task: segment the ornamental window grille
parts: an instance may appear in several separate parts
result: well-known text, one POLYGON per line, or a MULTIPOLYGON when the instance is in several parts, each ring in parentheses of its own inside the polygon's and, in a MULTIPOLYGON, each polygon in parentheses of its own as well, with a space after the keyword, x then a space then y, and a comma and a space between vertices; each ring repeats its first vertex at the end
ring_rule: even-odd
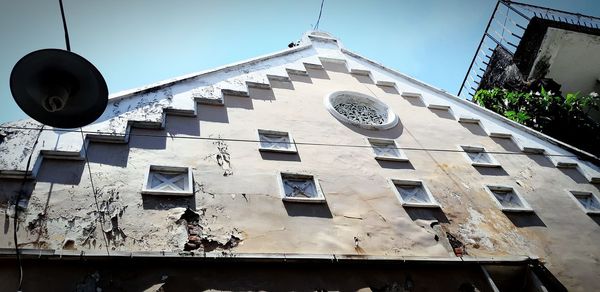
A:
POLYGON ((288 173, 281 173, 279 177, 280 181, 281 194, 284 201, 299 202, 324 202, 325 199, 317 179, 313 175, 308 175, 288 173))
POLYGON ((368 125, 382 125, 387 119, 387 113, 379 111, 374 107, 366 103, 361 102, 354 100, 353 101, 343 102, 334 105, 334 109, 339 113, 351 121, 361 124, 368 125))
POLYGON ((483 147, 473 146, 467 146, 461 145, 460 147, 465 153, 468 159, 473 166, 490 167, 500 167, 500 164, 488 153, 487 153, 483 147))
POLYGON ((408 160, 404 153, 400 150, 398 146, 394 140, 374 138, 367 138, 373 150, 375 157, 375 159, 379 160, 398 161, 408 161, 408 160))
POLYGON ((428 188, 424 185, 422 181, 410 180, 402 180, 392 179, 391 181, 396 194, 398 198, 401 202, 403 206, 408 207, 439 207, 439 205, 432 195, 428 188))
POLYGON ((488 184, 487 189, 493 198, 502 210, 509 212, 514 212, 533 211, 528 204, 512 187, 504 186, 489 186, 488 184))
POLYGON ((384 103, 377 98, 357 92, 347 91, 337 91, 325 96, 324 103, 327 109, 335 118, 345 123, 362 128, 372 130, 385 130, 396 126, 399 120, 395 113, 384 103))
POLYGON ((590 192, 574 191, 569 191, 572 195, 577 201, 580 206, 586 213, 591 214, 600 214, 600 202, 594 194, 590 192))
POLYGON ((265 130, 259 129, 258 133, 260 144, 259 150, 262 151, 280 152, 291 153, 297 153, 297 149, 293 139, 289 133, 280 131, 265 130))
POLYGON ((146 174, 146 178, 144 187, 142 191, 143 194, 174 195, 192 195, 193 193, 192 181, 193 181, 190 168, 186 167, 158 166, 156 165, 151 165, 146 174))

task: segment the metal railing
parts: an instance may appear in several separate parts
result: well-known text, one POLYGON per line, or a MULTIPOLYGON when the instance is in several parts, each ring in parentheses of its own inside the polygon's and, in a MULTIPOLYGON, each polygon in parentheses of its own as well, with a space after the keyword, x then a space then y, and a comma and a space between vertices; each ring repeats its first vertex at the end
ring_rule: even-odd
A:
POLYGON ((513 56, 531 19, 535 17, 595 29, 600 29, 600 18, 596 17, 528 4, 503 0, 499 0, 496 4, 491 17, 488 22, 484 33, 457 94, 460 97, 470 100, 479 88, 479 85, 489 63, 491 56, 497 46, 501 47, 513 56))

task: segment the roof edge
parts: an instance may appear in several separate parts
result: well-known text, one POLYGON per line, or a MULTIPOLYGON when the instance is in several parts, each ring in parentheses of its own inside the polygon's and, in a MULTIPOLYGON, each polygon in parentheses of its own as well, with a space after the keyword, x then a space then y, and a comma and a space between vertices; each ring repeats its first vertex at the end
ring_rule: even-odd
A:
POLYGON ((274 52, 272 53, 241 61, 202 71, 195 72, 180 76, 164 80, 148 85, 122 91, 117 92, 109 96, 109 102, 123 99, 134 95, 153 91, 172 85, 208 74, 215 73, 222 71, 234 69, 246 65, 250 65, 254 63, 260 62, 274 58, 291 54, 311 48, 313 44, 304 44, 299 46, 274 52))
POLYGON ((600 165, 600 158, 590 153, 554 138, 535 130, 511 120, 490 110, 480 106, 472 102, 462 99, 457 96, 453 95, 442 89, 433 86, 407 75, 385 66, 385 65, 362 56, 347 49, 341 48, 342 53, 360 59, 401 78, 405 79, 411 82, 427 88, 435 92, 462 104, 502 122, 516 128, 545 141, 564 149, 573 152, 579 156, 583 156, 588 160, 592 160, 595 164, 600 165))

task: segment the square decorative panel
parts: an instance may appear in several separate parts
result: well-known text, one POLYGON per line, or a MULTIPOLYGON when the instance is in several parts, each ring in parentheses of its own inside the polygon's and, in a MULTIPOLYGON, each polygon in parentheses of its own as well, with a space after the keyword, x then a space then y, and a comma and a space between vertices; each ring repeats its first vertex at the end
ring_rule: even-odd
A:
POLYGON ((293 139, 288 132, 265 130, 259 129, 258 133, 260 144, 259 150, 262 151, 278 152, 291 153, 297 153, 297 149, 293 139))
POLYGON ((574 191, 569 191, 576 200, 582 209, 588 214, 596 214, 600 215, 600 202, 594 194, 590 192, 574 191))
POLYGON ((531 212, 533 211, 526 201, 511 187, 505 186, 491 186, 489 185, 485 187, 498 205, 503 211, 512 212, 531 212))
POLYGON ((287 173, 280 173, 279 178, 280 189, 283 201, 300 202, 314 202, 318 203, 325 202, 325 199, 319 184, 314 176, 310 175, 287 173))
POLYGON ((439 207, 439 205, 422 181, 412 180, 402 180, 392 179, 391 182, 394 190, 398 198, 403 206, 410 207, 439 207))
POLYGON ((464 151, 468 159, 473 166, 486 167, 500 167, 500 164, 488 153, 487 153, 483 147, 460 145, 460 149, 464 151))
POLYGON ((375 159, 379 160, 396 161, 408 161, 408 159, 400 149, 394 140, 374 138, 367 138, 373 150, 375 157, 375 159))
POLYGON ((146 174, 145 183, 141 193, 145 194, 166 195, 193 195, 193 180, 190 168, 186 167, 159 166, 155 165, 151 165, 146 174))

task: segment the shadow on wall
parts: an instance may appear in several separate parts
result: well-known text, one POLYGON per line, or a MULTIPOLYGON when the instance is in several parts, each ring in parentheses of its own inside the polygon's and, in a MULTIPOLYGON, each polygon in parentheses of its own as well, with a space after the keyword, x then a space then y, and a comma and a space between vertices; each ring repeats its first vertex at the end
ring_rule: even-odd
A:
POLYGON ((274 93, 271 89, 265 89, 259 88, 251 87, 247 89, 251 99, 259 100, 272 101, 276 99, 274 93))
POLYGON ((166 149, 166 143, 167 135, 165 130, 151 129, 132 129, 131 134, 129 138, 129 147, 133 148, 161 150, 166 149))
POLYGON ((379 167, 390 169, 404 169, 415 170, 414 166, 408 161, 404 162, 398 161, 393 161, 377 160, 377 163, 381 166, 379 167))
POLYGON ((490 137, 494 142, 502 147, 505 151, 512 152, 521 152, 518 146, 512 139, 508 138, 504 138, 490 137))
POLYGON ((555 168, 555 166, 551 160, 546 156, 542 154, 527 154, 529 155, 525 155, 532 160, 537 164, 542 167, 555 168))
POLYGON ((349 73, 345 63, 339 62, 335 62, 321 61, 321 65, 322 64, 324 69, 328 71, 336 72, 341 73, 349 73))
POLYGON ((484 130, 478 122, 477 124, 471 123, 460 123, 463 127, 470 131, 472 134, 480 136, 488 136, 486 132, 484 130))
POLYGON ((580 171, 574 168, 558 168, 562 173, 569 177, 574 181, 579 184, 585 184, 589 183, 586 177, 580 173, 580 171))
POLYGON ((409 97, 402 97, 407 101, 413 106, 424 107, 426 106, 422 99, 421 98, 409 97))
MULTIPOLYGON (((80 184, 83 173, 85 169, 85 161, 79 160, 60 160, 44 159, 41 165, 36 178, 37 182, 44 182, 61 184, 66 185, 76 185, 80 184)), ((105 156, 110 156, 110 152, 109 155, 104 153, 105 156)))
POLYGON ((293 90, 295 89, 292 82, 288 81, 283 81, 275 79, 269 78, 269 83, 270 83, 272 88, 277 88, 282 89, 293 90))
POLYGON ((355 78, 358 82, 368 84, 375 84, 373 80, 370 76, 355 74, 350 75, 355 78))
POLYGON ((482 175, 497 176, 508 176, 508 173, 501 167, 479 167, 475 166, 474 168, 482 175))
MULTIPOLYGON (((183 116, 169 115, 166 120, 165 127, 166 131, 170 134, 177 135, 200 136, 199 117, 187 117, 183 116)), ((199 108, 205 105, 198 105, 199 108)))
POLYGON ((148 195, 144 194, 142 197, 142 203, 143 209, 150 210, 166 210, 179 207, 189 208, 196 211, 196 204, 195 195, 191 196, 186 196, 152 195, 148 195))
POLYGON ((403 132, 403 126, 401 121, 399 120, 397 125, 395 127, 385 130, 373 130, 365 129, 351 125, 345 123, 340 121, 344 126, 353 131, 361 135, 369 137, 381 138, 388 139, 395 139, 401 136, 403 132))
MULTIPOLYGON (((0 207, 6 207, 10 201, 11 202, 16 199, 21 187, 21 179, 0 179, 0 207)), ((21 201, 28 201, 35 187, 35 180, 28 180, 24 186, 24 190, 21 196, 21 201)))
POLYGON ((88 160, 92 163, 96 163, 120 167, 127 167, 130 147, 129 144, 119 144, 97 143, 91 142, 87 148, 88 152, 88 160))
POLYGON ((239 108, 251 110, 254 108, 253 105, 252 99, 249 97, 245 97, 229 95, 223 95, 224 103, 224 107, 227 108, 239 108))
POLYGON ((430 109, 430 111, 437 115, 440 118, 452 120, 455 120, 455 118, 453 114, 448 110, 436 109, 430 109))
POLYGON ((309 77, 313 78, 322 79, 330 79, 329 74, 328 76, 327 71, 320 69, 315 69, 307 68, 306 70, 309 75, 309 77))
POLYGON ((288 202, 282 201, 285 208, 287 212, 288 216, 297 217, 297 216, 308 217, 313 217, 326 218, 330 219, 333 218, 332 214, 329 207, 327 203, 304 203, 288 202))
POLYGON ((420 220, 424 220, 429 221, 436 220, 440 223, 449 223, 448 219, 442 210, 438 208, 415 208, 405 207, 405 210, 409 216, 413 221, 420 220))
MULTIPOLYGON (((399 94, 399 92, 395 87, 391 86, 386 86, 378 85, 379 88, 386 93, 391 94, 399 94)), ((425 106, 422 102, 421 100, 422 107, 423 106, 425 106)))
POLYGON ((505 213, 507 217, 516 227, 546 227, 545 223, 533 212, 528 212, 526 213, 505 213))
POLYGON ((284 153, 270 152, 260 151, 260 156, 261 154, 262 159, 267 160, 286 161, 290 161, 301 162, 301 159, 298 153, 284 153))

